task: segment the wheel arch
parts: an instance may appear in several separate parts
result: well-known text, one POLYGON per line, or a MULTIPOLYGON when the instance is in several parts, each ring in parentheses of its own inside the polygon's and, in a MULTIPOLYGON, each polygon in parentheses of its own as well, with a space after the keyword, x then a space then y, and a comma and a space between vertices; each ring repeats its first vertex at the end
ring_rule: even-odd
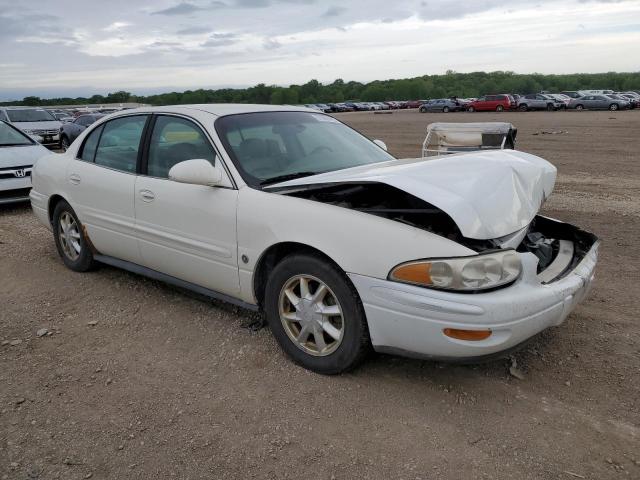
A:
POLYGON ((269 276, 274 267, 286 257, 293 254, 307 254, 319 257, 325 260, 340 270, 344 272, 344 269, 331 257, 319 249, 308 244, 292 241, 284 241, 272 245, 265 250, 256 263, 254 270, 252 282, 253 292, 255 298, 260 308, 264 308, 264 300, 266 287, 269 276))
POLYGON ((54 212, 57 205, 62 201, 67 201, 62 195, 58 194, 54 194, 49 198, 48 207, 47 209, 49 221, 52 225, 53 221, 53 212, 54 212))

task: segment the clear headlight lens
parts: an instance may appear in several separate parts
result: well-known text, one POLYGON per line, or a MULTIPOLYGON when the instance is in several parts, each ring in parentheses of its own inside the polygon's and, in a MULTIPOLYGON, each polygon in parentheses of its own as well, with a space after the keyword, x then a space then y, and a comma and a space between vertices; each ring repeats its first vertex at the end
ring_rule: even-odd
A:
POLYGON ((423 260, 404 263, 397 266, 390 272, 389 279, 394 281, 439 289, 463 291, 474 291, 491 289, 512 283, 519 277, 522 267, 519 255, 514 250, 506 250, 473 256, 444 259, 423 260))

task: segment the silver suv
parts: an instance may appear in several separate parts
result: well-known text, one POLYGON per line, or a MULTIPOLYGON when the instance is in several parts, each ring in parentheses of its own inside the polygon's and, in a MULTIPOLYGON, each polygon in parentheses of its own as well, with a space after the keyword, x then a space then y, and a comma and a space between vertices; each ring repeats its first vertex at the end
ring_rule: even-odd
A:
POLYGON ((530 94, 519 97, 517 103, 517 107, 520 111, 537 110, 556 110, 565 106, 558 100, 544 94, 530 94))
POLYGON ((52 114, 43 108, 31 107, 0 107, 0 120, 4 121, 11 124, 19 129, 41 144, 57 148, 60 140, 59 133, 62 122, 58 121, 52 114))

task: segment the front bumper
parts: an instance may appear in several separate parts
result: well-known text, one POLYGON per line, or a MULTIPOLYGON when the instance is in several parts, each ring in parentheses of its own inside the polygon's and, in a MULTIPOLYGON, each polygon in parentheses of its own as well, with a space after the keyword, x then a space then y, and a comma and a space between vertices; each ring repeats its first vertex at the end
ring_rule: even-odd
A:
POLYGON ((560 279, 543 285, 537 277, 537 259, 532 253, 521 253, 523 268, 522 276, 509 287, 485 293, 465 294, 440 291, 353 274, 348 275, 359 292, 366 313, 372 344, 376 351, 399 354, 412 357, 462 361, 479 359, 512 349, 548 327, 560 325, 579 302, 585 298, 593 281, 599 243, 597 241, 572 271, 560 279), (442 332, 446 328, 469 330, 489 329, 493 332, 487 339, 479 341, 464 341, 448 337, 442 332))
POLYGON ((0 171, 0 205, 22 202, 29 200, 29 192, 31 188, 31 168, 28 167, 11 170, 6 170, 0 171), (1 178, 7 176, 2 174, 10 171, 12 172, 15 170, 19 170, 23 173, 24 177, 6 178, 1 178))
POLYGON ((41 144, 48 147, 58 147, 60 143, 60 136, 59 132, 54 133, 52 132, 47 134, 39 133, 31 133, 29 136, 41 144))

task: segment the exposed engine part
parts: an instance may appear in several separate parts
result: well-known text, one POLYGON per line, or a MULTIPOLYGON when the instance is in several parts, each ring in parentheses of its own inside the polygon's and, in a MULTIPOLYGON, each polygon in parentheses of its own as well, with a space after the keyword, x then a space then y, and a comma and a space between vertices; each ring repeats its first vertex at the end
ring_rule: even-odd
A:
POLYGON ((596 236, 569 224, 538 215, 534 219, 530 225, 529 230, 524 240, 516 250, 523 252, 532 252, 539 260, 537 272, 545 274, 540 276, 541 280, 546 282, 558 280, 576 267, 597 240, 596 236))
POLYGON ((463 237, 460 230, 451 217, 440 209, 408 193, 394 187, 381 183, 355 183, 319 184, 300 187, 282 193, 289 195, 351 209, 401 222, 414 227, 431 232, 459 243, 479 252, 499 248, 500 244, 492 240, 476 240, 463 237))
POLYGON ((556 255, 559 248, 559 244, 557 240, 553 238, 547 238, 542 233, 530 230, 525 237, 524 241, 521 245, 528 251, 535 254, 539 261, 538 266, 538 272, 539 272, 547 268, 552 262, 556 255))

